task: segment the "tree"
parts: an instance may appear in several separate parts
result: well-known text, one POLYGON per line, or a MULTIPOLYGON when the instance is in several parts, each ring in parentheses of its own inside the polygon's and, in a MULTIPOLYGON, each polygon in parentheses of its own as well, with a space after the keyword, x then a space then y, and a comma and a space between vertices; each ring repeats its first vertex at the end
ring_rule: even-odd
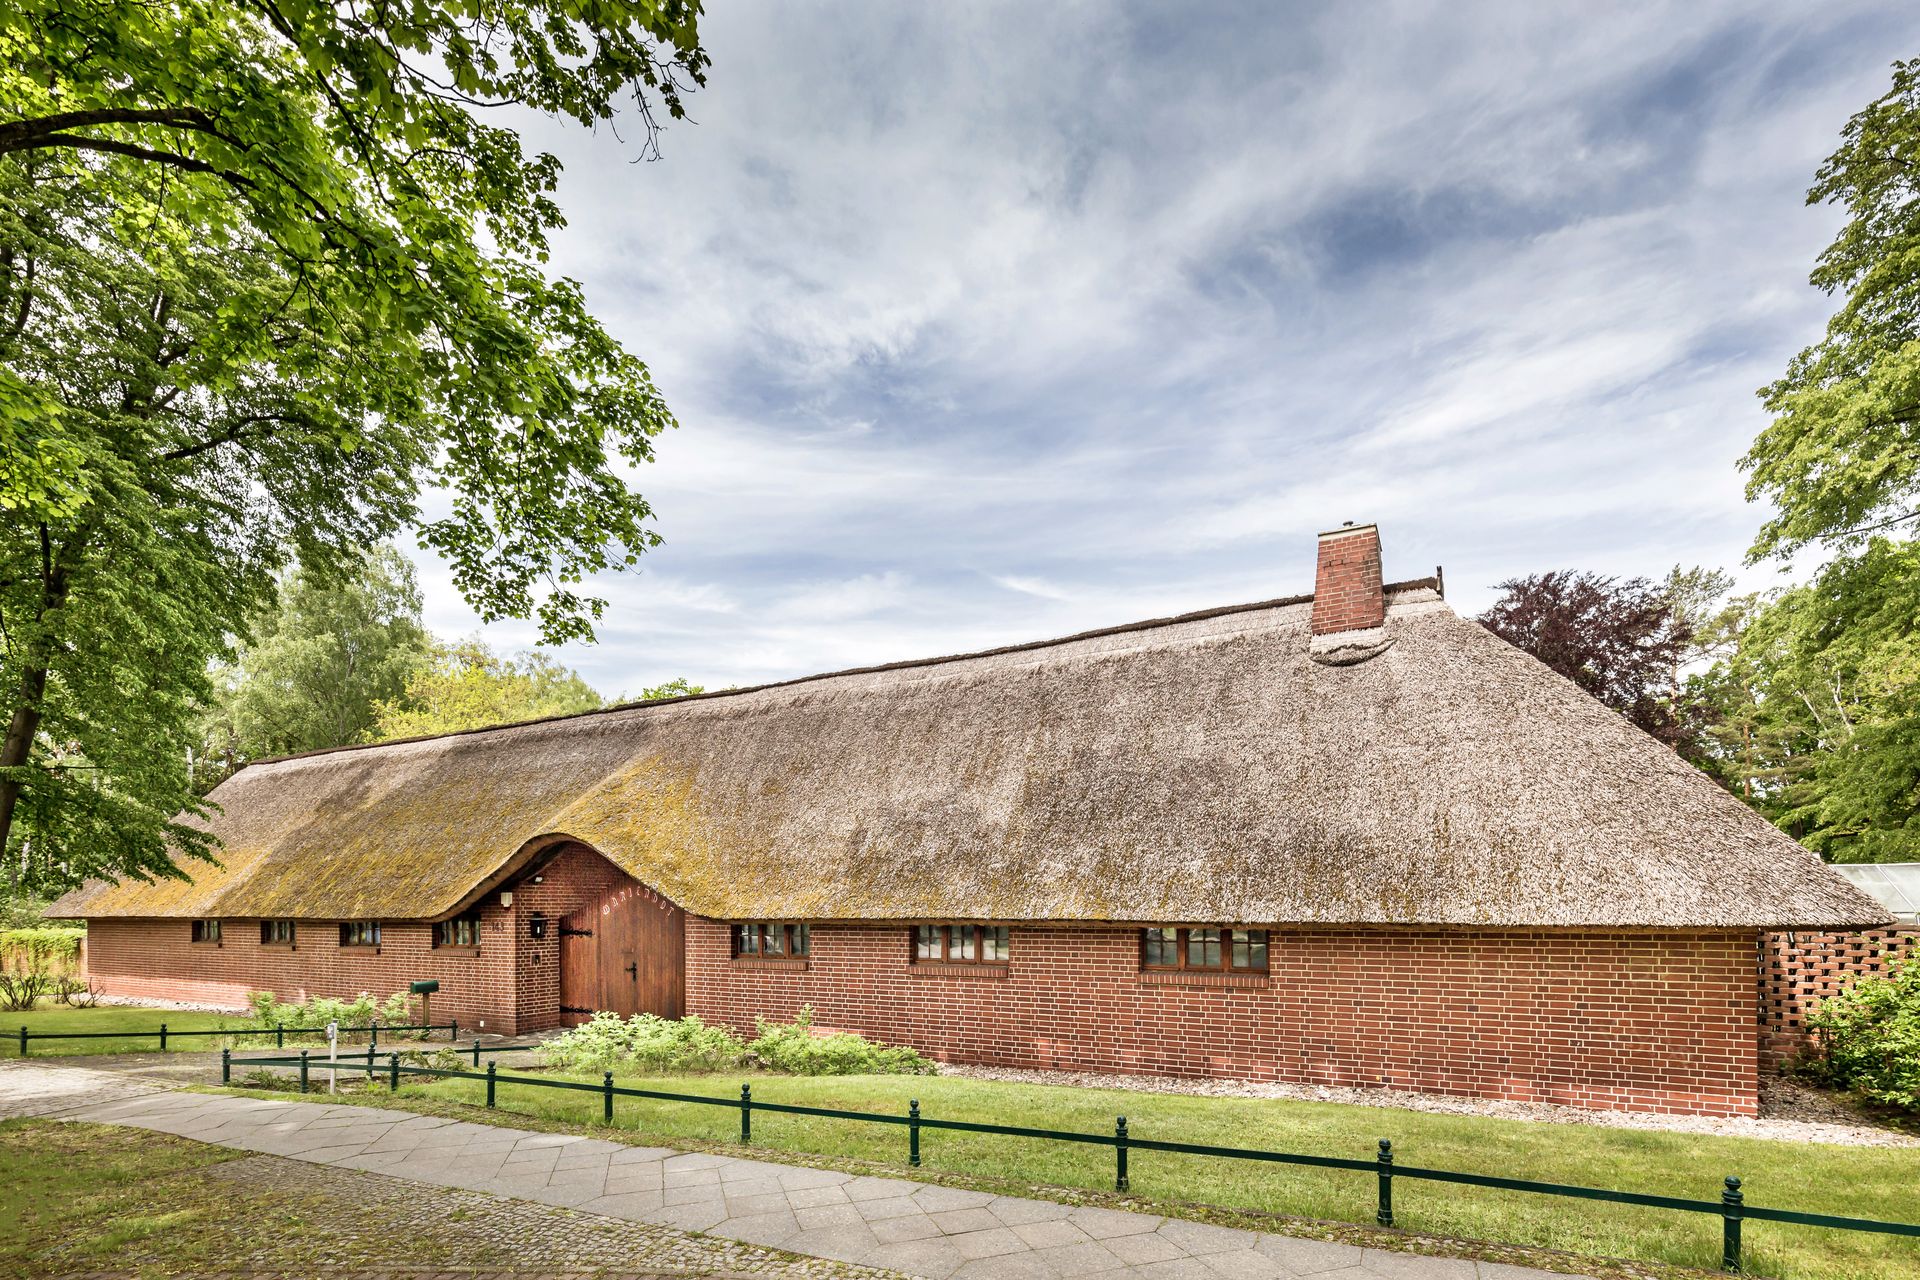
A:
POLYGON ((421 623, 421 599, 413 564, 389 547, 372 553, 354 577, 337 583, 317 579, 297 569, 284 576, 276 605, 252 628, 256 639, 242 648, 238 660, 215 674, 219 692, 204 729, 205 759, 195 783, 206 790, 248 760, 362 742, 375 730, 377 703, 401 699, 411 675, 428 660, 430 637, 421 623))
POLYGON ((1759 393, 1772 418, 1742 462, 1750 474, 1748 497, 1772 502, 1778 512, 1760 531, 1751 556, 1789 555, 1814 540, 1854 549, 1875 531, 1915 521, 1920 495, 1920 59, 1895 64, 1892 89, 1847 122, 1840 147, 1821 165, 1807 202, 1844 206, 1850 219, 1820 257, 1810 280, 1823 291, 1845 294, 1822 339, 1793 357, 1785 375, 1759 393))
POLYGON ((1887 538, 1887 529, 1910 535, 1920 511, 1920 60, 1895 63, 1891 90, 1850 119, 1808 194, 1808 202, 1840 204, 1849 219, 1815 264, 1811 282, 1842 299, 1821 340, 1795 355, 1782 377, 1759 393, 1772 418, 1744 458, 1750 498, 1771 501, 1776 511, 1755 539, 1749 558, 1787 557, 1818 541, 1836 553, 1811 582, 1757 604, 1733 658, 1717 671, 1744 728, 1756 734, 1753 797, 1780 825, 1828 856, 1849 861, 1920 857, 1920 658, 1912 638, 1920 624, 1920 546, 1887 538))
POLYGON ((685 677, 677 677, 657 686, 643 689, 636 701, 643 702, 692 696, 705 692, 705 686, 692 684, 685 677))
POLYGON ((650 438, 673 423, 646 370, 589 315, 577 284, 545 277, 546 234, 560 222, 552 157, 523 155, 513 132, 476 114, 507 102, 588 122, 607 120, 630 90, 651 140, 653 98, 679 116, 682 93, 705 74, 694 5, 674 0, 610 0, 585 7, 534 0, 421 0, 369 9, 262 0, 26 0, 0 11, 0 507, 0 848, 24 882, 54 888, 89 875, 177 874, 172 854, 213 855, 191 818, 199 809, 184 760, 197 709, 212 697, 206 673, 271 601, 276 575, 295 559, 318 582, 338 579, 364 550, 419 520, 415 497, 428 486, 452 493, 449 514, 417 527, 420 540, 451 562, 455 583, 482 618, 537 617, 545 641, 589 638, 604 603, 577 590, 589 574, 626 567, 658 540, 619 466, 651 458, 650 438))
POLYGON ((576 713, 601 708, 606 702, 578 674, 536 651, 503 658, 477 638, 435 647, 428 661, 407 680, 401 698, 377 703, 373 741, 425 736, 576 713))
POLYGON ((1873 538, 1857 555, 1838 558, 1807 584, 1754 600, 1732 653, 1714 665, 1702 680, 1702 694, 1716 703, 1718 751, 1738 793, 1803 842, 1835 861, 1909 860, 1920 852, 1920 544, 1873 538))
POLYGON ((1660 740, 1676 747, 1687 738, 1687 729, 1673 702, 1674 674, 1685 659, 1692 633, 1670 599, 1644 579, 1620 581, 1586 572, 1556 571, 1502 582, 1503 596, 1478 620, 1490 630, 1568 678, 1660 740))

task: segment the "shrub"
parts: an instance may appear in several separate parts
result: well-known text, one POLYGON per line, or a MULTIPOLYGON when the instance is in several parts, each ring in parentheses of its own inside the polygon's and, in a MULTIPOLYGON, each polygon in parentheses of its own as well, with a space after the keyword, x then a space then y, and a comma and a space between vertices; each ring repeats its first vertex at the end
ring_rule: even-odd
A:
POLYGON ((52 980, 43 970, 0 970, 0 1011, 13 1012, 32 1010, 42 994, 49 989, 52 980))
POLYGON ((723 1027, 709 1026, 696 1016, 673 1021, 644 1013, 625 1020, 615 1013, 599 1012, 587 1022, 547 1041, 542 1047, 543 1062, 568 1071, 604 1071, 624 1068, 643 1073, 685 1073, 718 1071, 744 1064, 747 1049, 738 1036, 723 1027))
POLYGON ((1802 1072, 1828 1085, 1849 1090, 1874 1103, 1920 1112, 1920 956, 1896 963, 1885 976, 1859 978, 1839 994, 1822 1001, 1806 1021, 1817 1037, 1815 1050, 1801 1061, 1802 1072))
POLYGON ((249 992, 248 1000, 257 1021, 266 1028, 303 1029, 323 1028, 330 1022, 338 1022, 342 1030, 370 1027, 377 1020, 382 1027, 411 1024, 409 994, 398 991, 381 1003, 364 991, 351 1001, 318 996, 303 1002, 283 1002, 271 992, 249 992))
POLYGON ((756 1019, 757 1037, 746 1048, 766 1069, 795 1075, 933 1074, 937 1067, 912 1047, 882 1045, 850 1032, 815 1033, 812 1023, 811 1007, 803 1008, 795 1022, 788 1024, 773 1024, 756 1019))

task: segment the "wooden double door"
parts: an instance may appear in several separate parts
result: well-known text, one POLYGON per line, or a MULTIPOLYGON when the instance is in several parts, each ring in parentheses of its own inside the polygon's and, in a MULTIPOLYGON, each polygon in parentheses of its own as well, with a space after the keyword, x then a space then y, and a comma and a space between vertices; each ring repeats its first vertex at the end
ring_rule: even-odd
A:
POLYGON ((638 883, 617 890, 590 905, 562 916, 558 922, 561 1014, 564 1025, 580 1025, 595 1011, 610 1011, 626 1016, 645 1012, 674 1020, 685 1015, 685 913, 678 905, 638 883))

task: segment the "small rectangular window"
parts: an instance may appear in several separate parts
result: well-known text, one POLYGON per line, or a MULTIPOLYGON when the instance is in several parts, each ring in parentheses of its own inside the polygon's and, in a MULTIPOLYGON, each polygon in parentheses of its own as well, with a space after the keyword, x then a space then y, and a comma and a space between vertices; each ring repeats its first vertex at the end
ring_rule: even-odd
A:
POLYGON ((775 922, 752 922, 732 925, 733 953, 735 957, 780 959, 805 958, 810 954, 810 926, 806 924, 775 922))
POLYGON ((477 913, 469 914, 438 922, 435 927, 434 947, 477 947, 480 943, 480 919, 477 913))
POLYGON ((217 944, 221 942, 221 921, 217 919, 204 919, 192 922, 191 931, 191 940, 196 943, 210 943, 217 944))
POLYGON ((1143 962, 1148 968, 1171 968, 1179 966, 1178 930, 1166 928, 1150 928, 1144 931, 1144 943, 1143 962))
POLYGON ((1194 929, 1188 931, 1187 967, 1212 969, 1221 967, 1221 929, 1194 929))
POLYGON ((915 929, 913 955, 914 961, 956 964, 1007 964, 1010 951, 1010 929, 1006 926, 958 925, 921 925, 915 929))
POLYGON ((282 919, 280 920, 265 920, 261 922, 261 941, 263 945, 279 945, 292 946, 295 942, 295 921, 282 919))
POLYGON ((378 947, 380 943, 380 924, 375 921, 355 921, 340 924, 340 946, 345 947, 378 947))
POLYGON ((1209 972, 1264 973, 1269 969, 1268 933, 1264 930, 1209 928, 1149 928, 1142 931, 1141 962, 1143 969, 1209 972))

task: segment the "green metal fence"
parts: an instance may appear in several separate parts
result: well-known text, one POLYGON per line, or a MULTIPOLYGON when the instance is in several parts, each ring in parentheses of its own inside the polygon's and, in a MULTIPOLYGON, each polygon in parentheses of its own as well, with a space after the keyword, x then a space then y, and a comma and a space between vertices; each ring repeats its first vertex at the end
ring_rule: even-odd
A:
MULTIPOLYGON (((1390 1140, 1381 1139, 1371 1159, 1323 1156, 1150 1139, 1130 1133, 1126 1116, 1117 1117, 1113 1134, 1088 1133, 926 1117, 913 1099, 905 1116, 754 1100, 749 1084, 742 1083, 738 1098, 682 1094, 614 1085, 610 1070, 599 1084, 498 1073, 496 1061, 487 1063, 484 1073, 404 1065, 393 1052, 382 1065, 369 1045, 363 1067, 355 1062, 346 1069, 364 1071, 370 1079, 384 1069, 391 1089, 397 1092, 402 1074, 484 1081, 487 1108, 495 1108, 499 1083, 596 1093, 603 1099, 602 1123, 613 1123, 615 1099, 622 1097, 716 1106, 738 1110, 740 1143, 751 1143, 754 1112, 803 1115, 906 1127, 909 1167, 921 1165, 921 1132, 928 1129, 989 1134, 1109 1147, 1115 1151, 1115 1190, 1130 1190, 1129 1162, 1133 1151, 1161 1152, 1369 1173, 1377 1180, 1377 1223, 1388 1228, 1395 1224, 1394 1181, 1400 1178, 1591 1200, 1718 1216, 1722 1224, 1722 1270, 1741 1272, 1743 1222, 1763 1221, 1920 1238, 1920 1224, 1899 1223, 1746 1205, 1738 1176, 1727 1176, 1715 1201, 1526 1180, 1397 1164, 1390 1140)), ((312 1066, 339 1068, 338 1063, 312 1059, 305 1049, 297 1056, 235 1059, 222 1050, 222 1083, 230 1083, 232 1067, 298 1067, 301 1092, 306 1091, 312 1066)), ((476 1040, 471 1050, 476 1066, 482 1052, 538 1048, 534 1045, 504 1045, 485 1050, 476 1040)))
MULTIPOLYGON (((103 1032, 34 1032, 24 1025, 18 1029, 18 1056, 28 1057, 30 1042, 53 1040, 126 1040, 157 1039, 159 1051, 169 1051, 169 1042, 189 1038, 252 1036, 274 1035, 277 1047, 284 1047, 288 1036, 325 1036, 325 1028, 250 1027, 206 1030, 170 1030, 164 1021, 153 1031, 131 1030, 103 1032)), ((446 1024, 338 1027, 340 1035, 370 1034, 370 1044, 377 1045, 379 1033, 448 1031, 450 1041, 458 1038, 458 1020, 446 1024)))

